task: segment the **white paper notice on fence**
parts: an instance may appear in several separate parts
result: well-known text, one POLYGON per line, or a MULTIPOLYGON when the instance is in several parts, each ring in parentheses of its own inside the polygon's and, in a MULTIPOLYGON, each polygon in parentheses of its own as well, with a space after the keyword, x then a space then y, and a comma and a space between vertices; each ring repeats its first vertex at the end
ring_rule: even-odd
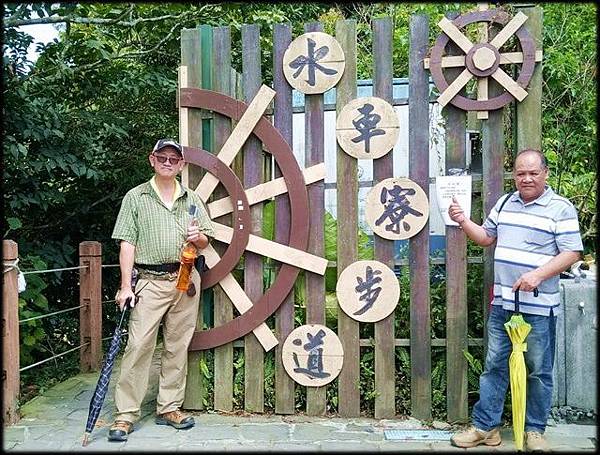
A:
POLYGON ((436 193, 438 205, 441 215, 446 225, 457 226, 458 224, 450 219, 448 212, 448 208, 452 201, 452 197, 454 196, 464 211, 466 217, 470 219, 471 205, 472 189, 472 180, 471 175, 463 175, 459 176, 436 176, 436 193))

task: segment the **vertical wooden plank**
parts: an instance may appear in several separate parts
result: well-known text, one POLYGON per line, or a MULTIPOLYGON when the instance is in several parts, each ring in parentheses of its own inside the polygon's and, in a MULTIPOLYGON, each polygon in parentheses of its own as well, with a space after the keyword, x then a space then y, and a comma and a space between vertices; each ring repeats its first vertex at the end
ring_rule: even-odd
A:
MULTIPOLYGON (((489 112, 489 119, 482 121, 482 194, 483 220, 487 217, 496 202, 504 192, 504 151, 505 145, 503 116, 504 108, 489 112)), ((484 334, 484 359, 487 348, 487 320, 490 303, 493 298, 494 268, 494 246, 484 248, 483 257, 483 308, 484 334)), ((489 98, 500 95, 504 90, 493 78, 489 78, 488 86, 489 98)), ((492 27, 488 32, 490 40, 498 33, 498 29, 492 27)))
MULTIPOLYGON (((322 94, 305 95, 305 167, 324 162, 324 103, 322 94)), ((311 185, 308 189, 309 206, 310 214, 308 252, 324 257, 324 181, 320 181, 311 185)), ((305 271, 306 297, 306 324, 325 324, 325 283, 324 276, 305 271)), ((320 387, 307 387, 307 407, 306 411, 308 415, 324 415, 326 411, 326 386, 320 387)), ((314 22, 305 24, 304 32, 323 32, 322 23, 314 22)))
MULTIPOLYGON (((204 70, 201 75, 201 87, 205 89, 213 89, 213 30, 211 25, 202 25, 199 27, 202 45, 201 50, 201 66, 204 70)), ((214 143, 214 138, 213 123, 211 118, 204 118, 202 121, 202 147, 208 151, 213 151, 214 143)))
POLYGON ((80 350, 80 368, 82 372, 99 371, 102 363, 102 316, 101 291, 102 283, 101 260, 101 243, 93 241, 84 241, 79 244, 79 250, 80 266, 86 266, 86 269, 80 269, 80 310, 80 344, 89 343, 80 350))
MULTIPOLYGON (((358 238, 358 213, 357 200, 358 188, 357 159, 347 154, 337 145, 337 164, 336 168, 337 180, 337 239, 344 239, 344 243, 338 242, 337 259, 337 270, 338 278, 345 268, 357 260, 358 254, 357 242, 358 238)), ((338 334, 344 350, 344 362, 338 380, 338 411, 341 417, 355 417, 360 415, 359 371, 360 359, 359 334, 359 323, 348 316, 339 307, 338 312, 338 334)), ((348 102, 356 98, 357 89, 356 84, 357 73, 356 64, 356 20, 337 20, 336 25, 336 38, 345 53, 345 72, 336 87, 336 116, 348 102)))
MULTIPOLYGON (((446 238, 446 337, 447 413, 449 422, 463 422, 468 419, 467 384, 467 363, 463 351, 467 349, 467 273, 466 250, 467 242, 465 233, 459 227, 451 226, 445 226, 446 238)), ((466 112, 449 104, 442 109, 446 119, 445 137, 446 152, 445 167, 446 175, 450 175, 449 169, 466 169, 466 112)), ((461 70, 450 70, 446 72, 451 80, 459 75, 461 70)), ((460 55, 460 49, 456 46, 451 46, 452 55, 460 55)), ((448 14, 449 19, 454 19, 458 13, 448 14)), ((464 89, 460 94, 464 95, 464 89)))
MULTIPOLYGON (((253 332, 244 337, 245 399, 245 410, 251 412, 264 412, 264 351, 253 332)), ((242 63, 243 69, 242 80, 245 102, 250 103, 258 91, 262 83, 261 70, 261 54, 259 26, 255 24, 249 25, 245 23, 242 27, 242 63)), ((255 136, 251 135, 243 146, 244 188, 250 188, 263 182, 263 161, 262 144, 255 136)), ((263 264, 261 255, 246 251, 244 267, 244 289, 249 298, 255 302, 259 300, 263 293, 263 264)), ((257 204, 250 209, 252 222, 251 233, 261 236, 262 231, 262 204, 257 204)))
MULTIPOLYGON (((274 100, 274 126, 291 147, 293 143, 293 131, 292 90, 283 73, 283 56, 292 39, 292 30, 290 24, 275 24, 273 32, 273 73, 274 83, 273 87, 276 92, 274 100)), ((277 339, 279 343, 275 350, 275 414, 293 414, 295 410, 295 383, 289 376, 283 367, 281 347, 288 336, 294 328, 294 294, 293 289, 276 312, 275 326, 277 339)), ((284 244, 289 244, 290 215, 288 195, 282 195, 275 198, 275 241, 284 244)), ((275 165, 275 178, 281 177, 282 173, 275 165)))
MULTIPOLYGON (((202 46, 200 28, 182 30, 181 37, 181 64, 186 68, 180 78, 180 87, 201 87, 202 77, 202 68, 201 64, 202 46)), ((203 410, 207 390, 201 370, 200 364, 204 359, 204 352, 200 351, 188 352, 188 369, 186 379, 186 386, 183 407, 186 409, 203 410)), ((180 143, 193 147, 202 147, 202 122, 201 113, 199 109, 179 108, 184 112, 180 112, 180 143), (186 127, 182 128, 184 123, 186 127)), ((202 177, 202 171, 198 166, 191 164, 186 164, 182 176, 182 184, 188 187, 195 188, 202 177)), ((202 297, 199 303, 199 310, 196 325, 196 330, 202 330, 204 321, 202 297)))
MULTIPOLYGON (((214 348, 214 410, 230 411, 233 409, 233 342, 214 348)), ((213 90, 232 96, 231 77, 231 41, 230 26, 213 27, 213 90)), ((233 304, 219 285, 214 288, 214 326, 222 325, 233 318, 233 304)), ((215 113, 214 118, 214 149, 217 154, 231 133, 231 120, 215 113)), ((227 196, 224 190, 220 184, 213 194, 215 199, 227 196)), ((230 218, 226 216, 216 221, 230 224, 230 218)), ((215 245, 215 249, 222 255, 224 249, 221 245, 215 245)))
MULTIPOLYGON (((202 76, 201 63, 201 44, 200 30, 199 28, 181 30, 181 65, 187 67, 187 76, 186 87, 201 87, 202 76)), ((180 124, 180 143, 193 147, 202 147, 202 125, 201 112, 197 109, 181 108, 182 112, 181 114, 186 116, 187 126, 186 131, 183 131, 180 124)), ((188 187, 195 188, 198 184, 202 175, 202 170, 197 166, 193 164, 186 164, 182 173, 182 183, 188 187)))
MULTIPOLYGON (((375 348, 375 387, 378 393, 375 398, 375 418, 392 418, 395 414, 395 358, 394 335, 394 321, 395 311, 386 318, 374 324, 375 348)), ((391 104, 393 100, 393 54, 392 50, 393 36, 393 31, 391 18, 373 19, 374 91, 374 95, 385 100, 391 104)), ((394 269, 394 241, 374 235, 375 259, 394 269)), ((374 160, 373 165, 374 184, 393 176, 393 150, 382 157, 374 160)))
MULTIPOLYGON (((541 108, 542 86, 542 61, 536 63, 536 67, 531 80, 527 89, 528 95, 524 100, 516 105, 516 148, 515 152, 528 148, 541 150, 542 146, 541 127, 541 108)), ((534 40, 536 49, 542 49, 542 35, 543 13, 541 7, 528 7, 522 8, 516 7, 529 17, 523 26, 530 33, 534 40)))
MULTIPOLYGON (((431 419, 431 349, 430 326, 430 281, 429 258, 429 222, 419 233, 409 239, 410 295, 411 401, 412 416, 419 419, 431 419)), ((410 22, 409 73, 409 178, 417 182, 429 198, 429 78, 422 62, 428 52, 428 17, 423 15, 412 15, 410 22)))
POLYGON ((3 388, 2 415, 3 425, 10 425, 16 423, 19 419, 18 403, 20 392, 20 351, 18 301, 18 273, 16 268, 6 269, 18 260, 18 244, 11 240, 3 240, 3 269, 7 271, 3 272, 2 301, 2 378, 3 388))
MULTIPOLYGON (((201 76, 201 88, 213 90, 213 37, 212 26, 208 25, 202 25, 198 27, 200 31, 201 49, 201 68, 203 69, 201 76)), ((201 110, 202 122, 201 128, 202 148, 206 150, 214 153, 214 128, 212 114, 205 111, 201 110)), ((208 327, 214 326, 214 301, 213 288, 204 291, 201 306, 203 321, 208 327)))

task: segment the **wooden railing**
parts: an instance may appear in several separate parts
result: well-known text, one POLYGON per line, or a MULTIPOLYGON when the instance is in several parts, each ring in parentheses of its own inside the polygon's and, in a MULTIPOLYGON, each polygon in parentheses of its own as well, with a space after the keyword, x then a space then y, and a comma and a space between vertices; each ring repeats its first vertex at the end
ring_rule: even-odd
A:
MULTIPOLYGON (((3 292, 2 321, 3 365, 2 377, 3 381, 3 406, 2 413, 3 425, 11 425, 19 420, 18 404, 20 392, 20 371, 34 367, 78 349, 80 350, 80 368, 82 372, 96 371, 100 369, 102 360, 102 303, 101 298, 102 278, 101 243, 94 241, 81 242, 79 246, 79 266, 65 269, 41 270, 31 271, 26 273, 43 273, 62 270, 79 270, 80 278, 79 306, 58 312, 80 309, 80 346, 30 365, 21 368, 20 359, 19 323, 18 308, 18 244, 11 240, 3 240, 3 292)), ((56 312, 35 317, 39 319, 56 314, 56 312)))

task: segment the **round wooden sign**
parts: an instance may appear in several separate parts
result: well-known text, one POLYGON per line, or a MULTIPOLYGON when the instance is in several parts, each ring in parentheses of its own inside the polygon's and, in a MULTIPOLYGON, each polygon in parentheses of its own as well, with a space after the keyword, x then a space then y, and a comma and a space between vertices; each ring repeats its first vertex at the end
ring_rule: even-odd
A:
POLYGON ((368 194, 366 199, 365 214, 366 220, 374 233, 381 237, 392 240, 402 240, 416 235, 427 223, 429 212, 429 205, 427 195, 418 184, 407 178, 389 178, 374 186, 368 194))
POLYGON ((339 115, 336 122, 336 137, 341 148, 348 154, 359 159, 377 159, 391 151, 399 138, 399 123, 397 115, 392 105, 380 98, 374 97, 366 97, 353 100, 344 106, 339 115))
POLYGON ((400 294, 400 287, 394 272, 384 264, 378 261, 370 260, 364 260, 355 262, 346 267, 340 275, 337 282, 336 293, 339 304, 343 311, 352 318, 361 322, 376 322, 382 320, 393 312, 398 302, 400 294))
POLYGON ((301 385, 318 387, 327 384, 337 377, 343 365, 343 346, 335 333, 324 325, 312 324, 301 326, 293 330, 286 339, 282 347, 282 360, 285 370, 292 379, 301 385))
POLYGON ((345 65, 345 56, 340 44, 331 36, 322 32, 310 32, 300 36, 291 42, 283 56, 283 72, 290 85, 299 91, 306 94, 318 94, 323 93, 337 84, 343 73, 345 65))

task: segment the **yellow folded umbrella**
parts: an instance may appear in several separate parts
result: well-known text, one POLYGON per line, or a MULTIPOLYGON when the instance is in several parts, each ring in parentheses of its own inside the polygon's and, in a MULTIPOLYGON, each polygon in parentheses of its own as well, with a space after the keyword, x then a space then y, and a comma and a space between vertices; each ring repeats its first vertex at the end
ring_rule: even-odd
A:
POLYGON ((527 373, 523 352, 527 352, 527 347, 526 338, 531 330, 531 325, 527 323, 519 312, 519 290, 517 289, 515 296, 515 314, 512 315, 509 321, 504 324, 513 347, 509 360, 510 381, 512 402, 513 428, 516 450, 523 450, 524 438, 527 373))

